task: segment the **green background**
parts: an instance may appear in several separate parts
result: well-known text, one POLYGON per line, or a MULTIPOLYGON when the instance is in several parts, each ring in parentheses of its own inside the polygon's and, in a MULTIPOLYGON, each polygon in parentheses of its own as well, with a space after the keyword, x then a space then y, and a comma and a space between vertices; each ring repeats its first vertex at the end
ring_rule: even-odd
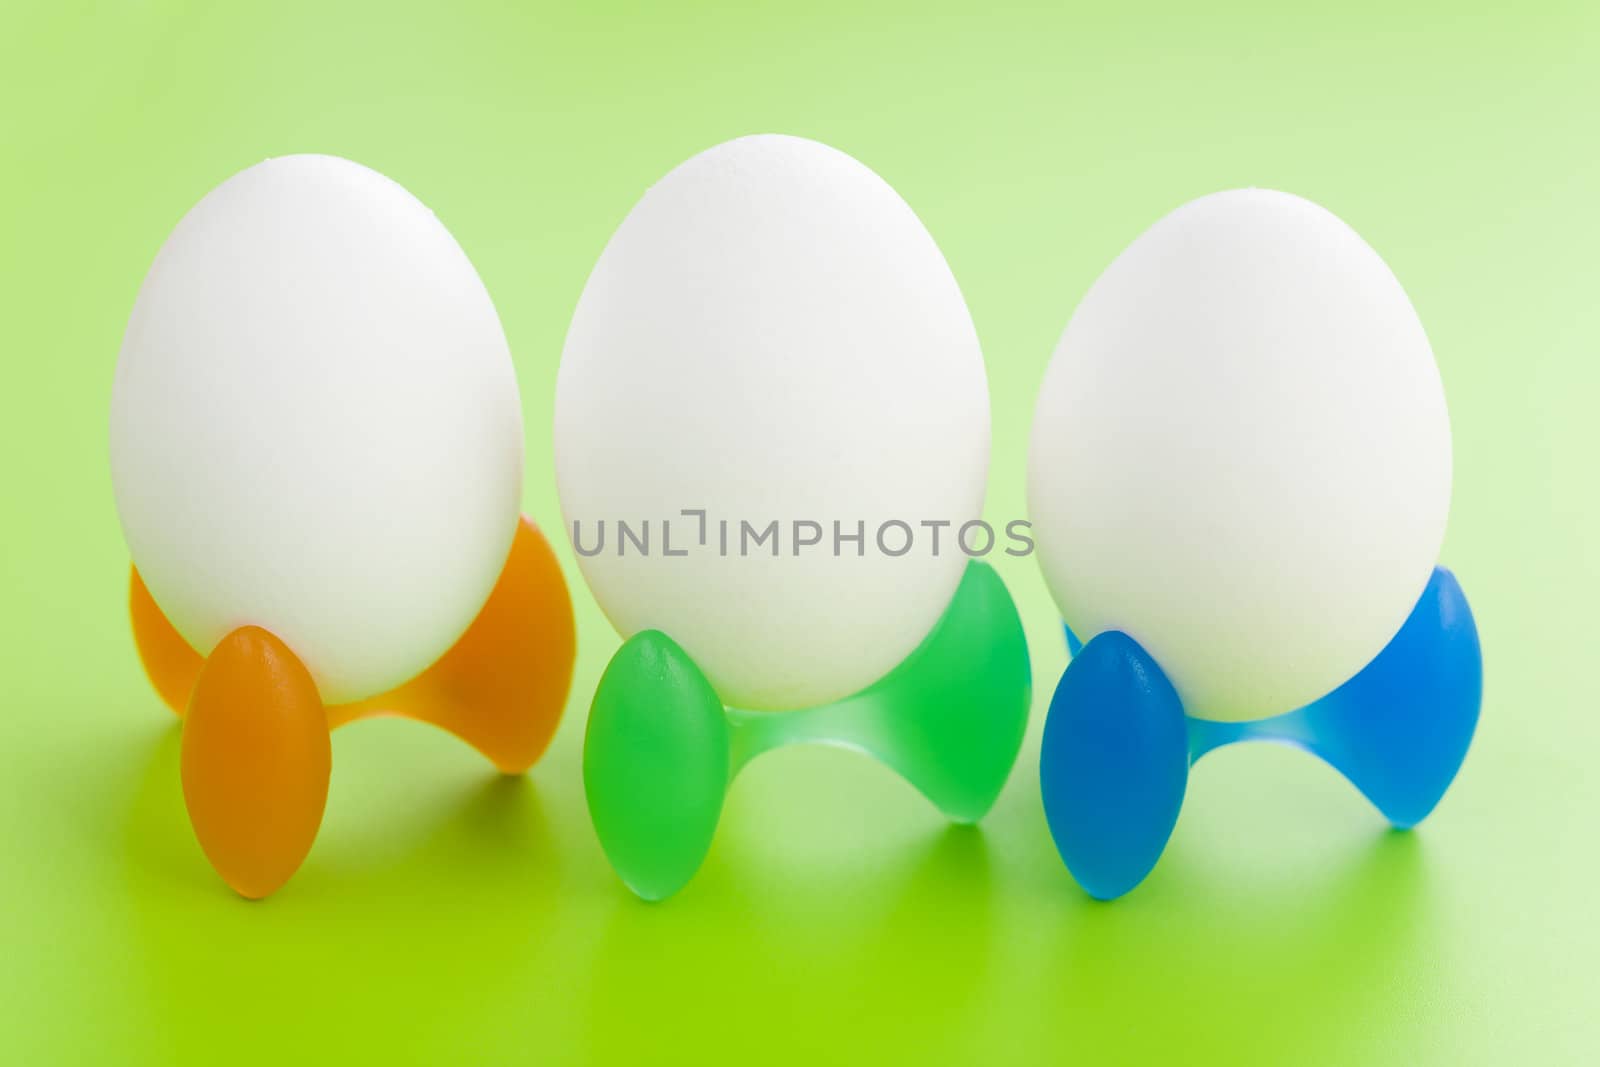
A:
POLYGON ((675 1060, 702 1051, 750 1059, 1425 1063, 1596 1062, 1600 1031, 1595 656, 1596 243, 1600 241, 1600 10, 1591 3, 1395 10, 1396 4, 1165 6, 863 10, 859 4, 664 6, 214 6, 156 2, 4 7, 0 19, 0 448, 5 468, 1 546, 0 1058, 8 1062, 675 1060), (517 360, 527 424, 526 511, 554 530, 550 392, 568 315, 605 239, 649 183, 698 149, 757 130, 806 134, 853 153, 892 183, 928 224, 963 287, 986 349, 995 419, 990 518, 1020 514, 1027 424, 1043 366, 1076 300, 1117 251, 1166 210, 1205 192, 1252 183, 1300 192, 1345 217, 1391 263, 1431 334, 1452 409, 1457 481, 1445 557, 1474 601, 1486 651, 1487 692, 1479 738, 1452 793, 1417 834, 1395 834, 1334 771, 1271 745, 1224 751, 1199 765, 1171 848, 1146 886, 1112 907, 1089 902, 1066 877, 1046 834, 1035 777, 1040 715, 1065 656, 1035 563, 1001 559, 1033 646, 1038 700, 1018 770, 979 831, 953 830, 886 769, 845 751, 787 750, 759 761, 735 784, 711 857, 691 888, 661 907, 634 901, 609 872, 586 817, 578 774, 584 709, 617 639, 576 580, 580 656, 572 701, 554 748, 526 780, 499 780, 461 743, 402 720, 363 723, 337 733, 327 818, 308 862, 283 893, 258 906, 236 899, 207 868, 186 824, 177 776, 178 727, 143 681, 125 623, 126 561, 105 460, 108 394, 122 330, 145 268, 182 212, 226 175, 270 155, 317 150, 355 158, 405 184, 451 227, 494 295, 517 360))

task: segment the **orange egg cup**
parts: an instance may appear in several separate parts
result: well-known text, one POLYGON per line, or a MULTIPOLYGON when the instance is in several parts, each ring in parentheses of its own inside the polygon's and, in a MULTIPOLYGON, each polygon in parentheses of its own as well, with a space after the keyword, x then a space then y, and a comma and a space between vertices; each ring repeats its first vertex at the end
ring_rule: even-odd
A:
POLYGON ((468 742, 505 774, 522 774, 543 754, 560 720, 570 686, 575 656, 575 629, 569 593, 548 540, 525 517, 519 523, 507 563, 483 608, 462 637, 433 665, 395 690, 353 703, 325 706, 307 669, 286 643, 259 626, 243 626, 227 634, 206 658, 197 653, 170 624, 133 568, 130 584, 130 612, 134 637, 145 671, 164 702, 183 719, 181 774, 185 803, 200 847, 223 880, 245 898, 262 899, 280 888, 300 866, 315 839, 325 807, 331 766, 331 730, 355 720, 390 714, 433 724, 468 742))

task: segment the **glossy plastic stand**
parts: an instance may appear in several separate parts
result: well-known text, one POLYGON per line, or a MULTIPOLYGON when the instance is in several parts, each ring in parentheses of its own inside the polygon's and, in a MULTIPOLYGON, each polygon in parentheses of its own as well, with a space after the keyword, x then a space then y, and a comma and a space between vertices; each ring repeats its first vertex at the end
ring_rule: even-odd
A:
POLYGON ((763 712, 728 709, 688 654, 666 634, 652 630, 633 635, 614 655, 599 684, 590 714, 584 754, 584 780, 592 820, 606 855, 625 883, 642 898, 659 901, 681 889, 699 868, 711 844, 730 780, 754 757, 785 745, 810 742, 843 746, 867 753, 894 769, 954 822, 974 822, 987 812, 1007 778, 1020 747, 1030 704, 1031 677, 1026 644, 1018 615, 1004 584, 989 565, 972 560, 947 611, 915 651, 901 664, 869 688, 836 703, 797 711, 763 712))
POLYGON ((1185 792, 1189 767, 1208 751, 1238 741, 1267 740, 1293 744, 1325 760, 1353 783, 1396 828, 1409 829, 1429 814, 1448 789, 1468 750, 1479 714, 1482 688, 1481 652, 1474 620, 1460 587, 1449 570, 1436 568, 1419 602, 1390 644, 1362 671, 1330 694, 1293 712, 1252 722, 1220 722, 1189 718, 1159 665, 1130 636, 1118 631, 1102 632, 1082 647, 1068 630, 1073 657, 1052 698, 1042 742, 1040 776, 1047 822, 1061 857, 1078 883, 1093 897, 1112 900, 1136 887, 1155 866, 1175 825, 1185 792))
POLYGON ((571 601, 554 554, 537 527, 522 518, 505 568, 475 621, 451 649, 416 678, 395 690, 354 703, 325 707, 308 670, 284 643, 262 627, 244 626, 231 632, 204 658, 172 628, 134 570, 130 585, 130 611, 136 644, 150 681, 169 707, 184 718, 180 761, 185 804, 202 850, 222 878, 245 898, 263 898, 282 886, 303 861, 320 827, 331 769, 330 729, 364 718, 390 713, 433 724, 471 744, 505 774, 523 773, 540 757, 556 729, 569 689, 576 652, 571 601))

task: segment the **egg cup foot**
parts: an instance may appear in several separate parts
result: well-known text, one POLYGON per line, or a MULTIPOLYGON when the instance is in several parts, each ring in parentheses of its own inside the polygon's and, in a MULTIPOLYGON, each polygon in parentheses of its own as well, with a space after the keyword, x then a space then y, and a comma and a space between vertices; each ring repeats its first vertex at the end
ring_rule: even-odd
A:
POLYGON ((183 792, 192 827, 206 857, 224 881, 245 898, 258 899, 274 893, 298 869, 314 841, 324 811, 331 766, 330 733, 325 711, 309 671, 277 637, 259 627, 243 627, 228 634, 205 661, 190 697, 182 736, 180 760, 183 792))
POLYGON ((136 646, 153 687, 170 709, 184 717, 183 763, 186 798, 203 850, 225 880, 245 897, 265 896, 280 886, 299 865, 314 838, 326 792, 326 770, 316 804, 316 820, 301 816, 299 795, 311 796, 303 773, 274 764, 271 743, 253 763, 256 741, 251 731, 289 730, 294 738, 314 699, 315 719, 325 743, 330 729, 364 718, 391 713, 441 727, 473 746, 505 774, 523 773, 544 753, 559 722, 570 686, 575 656, 575 631, 570 597, 552 549, 536 526, 522 518, 504 570, 472 625, 440 659, 400 688, 357 702, 324 707, 301 661, 274 635, 253 626, 234 631, 206 658, 186 643, 156 605, 135 569, 130 580, 130 615, 136 646), (259 823, 268 816, 251 807, 247 795, 223 788, 225 777, 270 808, 289 803, 280 820, 310 834, 301 846, 266 836, 259 823), (310 696, 298 682, 284 690, 285 676, 304 673, 310 696), (190 741, 197 730, 206 741, 190 741))
POLYGON ((1083 645, 1067 630, 1073 656, 1051 700, 1041 751, 1040 780, 1047 821, 1059 853, 1074 878, 1093 897, 1112 900, 1136 887, 1155 866, 1174 827, 1186 788, 1189 767, 1203 755, 1226 744, 1259 739, 1291 744, 1317 755, 1345 776, 1397 828, 1410 829, 1430 813, 1452 782, 1470 746, 1481 706, 1482 660, 1476 627, 1464 594, 1450 571, 1438 567, 1401 630, 1363 670, 1326 696, 1293 712, 1248 722, 1223 722, 1187 717, 1173 687, 1155 660, 1127 634, 1109 630, 1083 645))
POLYGON ((890 766, 954 822, 975 822, 992 806, 1015 761, 1025 729, 1031 693, 1031 674, 1021 622, 1005 585, 989 565, 972 560, 946 613, 908 658, 867 689, 832 704, 788 712, 761 712, 727 708, 701 670, 677 643, 660 631, 643 631, 628 639, 613 657, 596 690, 585 741, 584 780, 591 817, 605 853, 623 881, 642 898, 658 901, 680 890, 692 877, 709 851, 729 781, 755 756, 789 744, 822 743, 857 749, 890 766))

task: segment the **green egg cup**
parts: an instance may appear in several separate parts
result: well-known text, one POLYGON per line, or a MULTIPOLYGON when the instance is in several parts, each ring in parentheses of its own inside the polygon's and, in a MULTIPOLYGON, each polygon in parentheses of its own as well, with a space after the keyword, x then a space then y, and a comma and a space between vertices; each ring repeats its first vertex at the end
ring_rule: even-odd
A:
POLYGON ((622 880, 641 898, 660 901, 686 886, 708 853, 731 779, 757 755, 792 743, 830 744, 865 752, 894 769, 955 823, 973 823, 984 815, 997 797, 1018 755, 1030 705, 1031 673, 1025 637, 1014 605, 1000 577, 985 563, 970 560, 957 591, 941 619, 908 658, 873 685, 836 703, 782 713, 728 709, 688 653, 666 634, 653 629, 634 634, 615 653, 598 686, 590 712, 584 750, 584 783, 591 817, 605 853, 622 880))

